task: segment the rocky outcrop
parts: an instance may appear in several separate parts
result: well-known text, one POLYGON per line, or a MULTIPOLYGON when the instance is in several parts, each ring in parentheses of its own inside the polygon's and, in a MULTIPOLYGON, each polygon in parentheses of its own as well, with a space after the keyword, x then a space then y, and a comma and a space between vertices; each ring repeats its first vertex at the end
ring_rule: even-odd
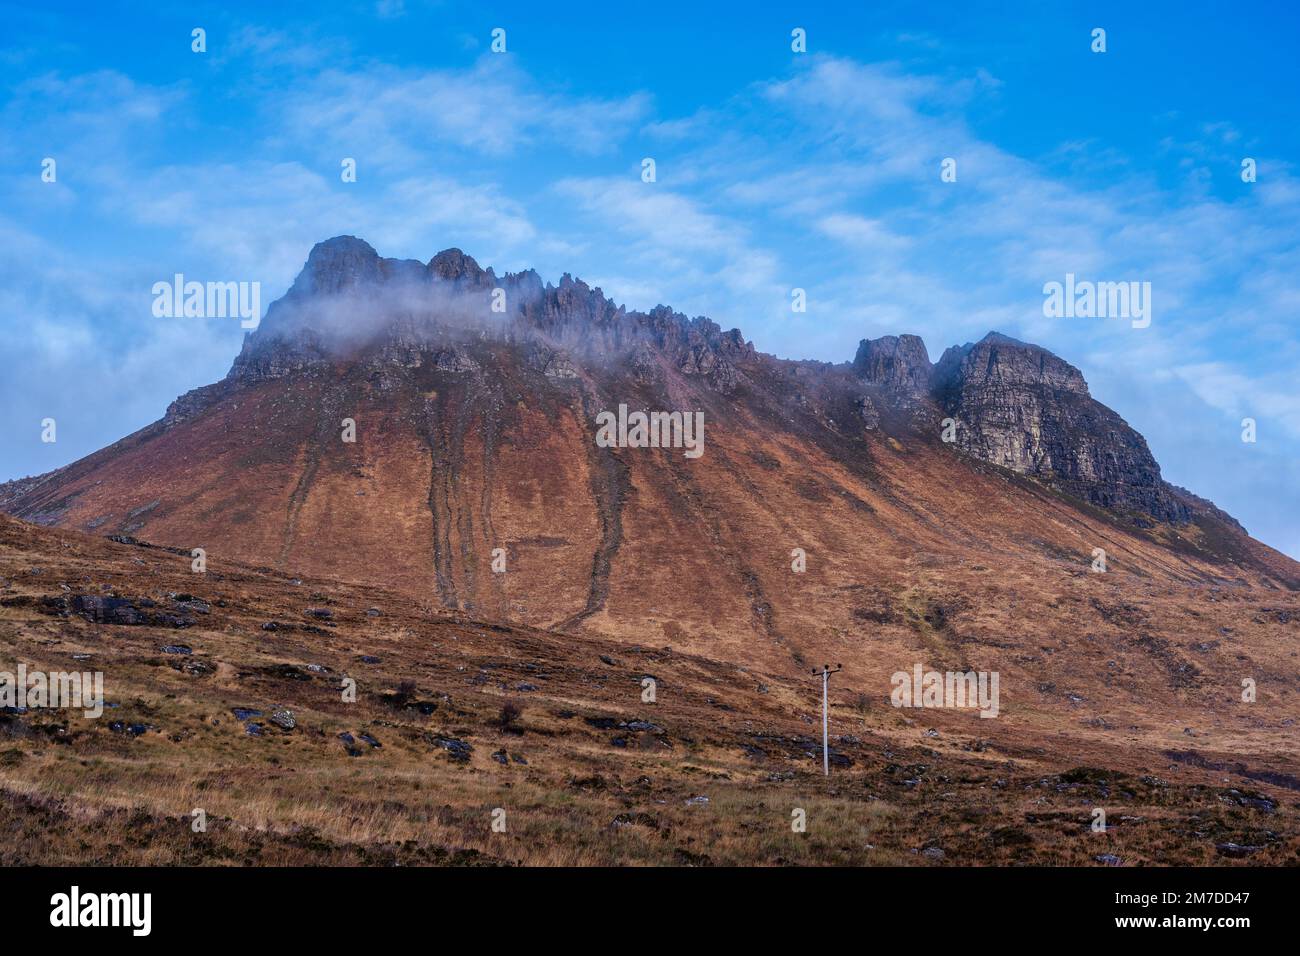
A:
MULTIPOLYGON (((1088 502, 1133 517, 1139 524, 1154 521, 1186 522, 1202 503, 1165 483, 1144 439, 1116 414, 1092 398, 1081 371, 1046 350, 994 332, 976 343, 950 347, 932 367, 924 342, 915 335, 889 336, 861 341, 852 364, 854 376, 880 391, 874 402, 886 401, 905 409, 912 421, 927 427, 940 415, 956 421, 955 444, 965 454, 1031 477, 1088 502)), ((877 416, 864 410, 863 419, 873 428, 877 416)), ((859 403, 870 407, 874 399, 864 398, 859 403)))
POLYGON ((177 398, 169 405, 162 420, 163 426, 170 427, 191 419, 201 414, 218 401, 227 390, 223 383, 216 383, 190 390, 177 398))
POLYGON ((991 332, 977 343, 947 348, 934 370, 933 389, 942 398, 950 386, 985 388, 994 390, 1004 386, 1008 389, 1048 390, 1088 396, 1088 388, 1080 370, 1040 347, 1028 344, 996 332, 991 332))
POLYGON ((317 244, 312 250, 305 265, 288 293, 291 298, 342 293, 354 289, 370 287, 399 276, 416 276, 421 266, 420 262, 384 259, 365 241, 352 236, 340 236, 317 244))
POLYGON ((462 289, 473 289, 484 290, 493 288, 495 284, 495 275, 491 269, 484 270, 474 259, 455 247, 439 253, 431 259, 427 267, 428 275, 434 279, 453 283, 462 289))
POLYGON ((918 336, 907 334, 899 336, 890 335, 875 339, 861 341, 853 362, 853 370, 859 377, 888 391, 911 398, 921 398, 929 393, 932 367, 925 344, 918 336))
POLYGON ((576 379, 579 373, 577 368, 566 353, 534 342, 525 352, 526 363, 530 367, 553 379, 576 379))
POLYGON ((522 344, 531 365, 553 380, 577 378, 577 362, 626 363, 650 379, 665 367, 702 380, 720 391, 731 391, 745 378, 741 367, 755 358, 753 347, 735 329, 725 332, 708 318, 689 318, 662 305, 647 313, 629 312, 586 283, 565 273, 557 285, 543 282, 534 270, 498 276, 458 249, 443 250, 427 263, 383 258, 365 241, 346 235, 317 244, 288 293, 272 304, 259 328, 248 337, 227 378, 247 383, 321 369, 338 357, 368 353, 378 364, 414 368, 428 361, 439 370, 472 370, 478 366, 457 348, 465 338, 522 344))
POLYGON ((1108 408, 1091 397, 1081 371, 1046 350, 992 332, 978 343, 947 349, 934 370, 932 393, 942 412, 956 421, 955 445, 971 456, 1042 480, 1059 489, 1101 507, 1172 522, 1187 522, 1193 513, 1188 503, 1161 479, 1160 469, 1142 436, 1108 408))

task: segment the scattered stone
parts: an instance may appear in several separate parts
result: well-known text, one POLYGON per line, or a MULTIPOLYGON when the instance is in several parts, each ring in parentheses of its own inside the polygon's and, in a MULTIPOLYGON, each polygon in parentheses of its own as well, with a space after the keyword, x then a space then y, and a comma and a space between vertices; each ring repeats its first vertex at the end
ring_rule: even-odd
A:
POLYGON ((45 604, 57 612, 69 609, 90 622, 124 626, 160 626, 178 628, 189 627, 193 619, 157 611, 157 603, 147 598, 133 599, 95 595, 75 595, 69 605, 67 597, 45 598, 45 604))
POLYGON ((273 711, 269 719, 272 724, 287 732, 295 729, 296 725, 296 720, 292 711, 284 708, 280 708, 273 711))
POLYGON ((1235 789, 1231 789, 1221 794, 1221 799, 1228 803, 1234 803, 1240 806, 1271 812, 1277 808, 1277 802, 1261 794, 1252 792, 1245 792, 1235 789))
POLYGON ((1231 858, 1242 858, 1247 857, 1262 849, 1262 846, 1242 845, 1232 842, 1224 842, 1216 845, 1216 850, 1220 855, 1231 858))
POLYGON ((185 674, 196 676, 209 676, 217 672, 216 666, 207 662, 195 659, 172 661, 168 663, 171 668, 185 674))
POLYGON ((683 848, 679 847, 674 849, 674 859, 677 864, 688 866, 712 866, 712 859, 706 854, 697 854, 683 848))
POLYGON ((465 742, 454 738, 442 737, 437 737, 434 742, 439 746, 448 751, 452 758, 458 762, 464 763, 468 761, 473 750, 472 746, 465 742))
POLYGON ((263 672, 279 679, 310 682, 312 677, 296 666, 288 663, 280 663, 263 668, 263 672))
POLYGON ((661 827, 658 819, 647 813, 639 811, 635 813, 620 813, 611 821, 610 828, 619 829, 629 826, 644 826, 651 829, 657 830, 661 827))

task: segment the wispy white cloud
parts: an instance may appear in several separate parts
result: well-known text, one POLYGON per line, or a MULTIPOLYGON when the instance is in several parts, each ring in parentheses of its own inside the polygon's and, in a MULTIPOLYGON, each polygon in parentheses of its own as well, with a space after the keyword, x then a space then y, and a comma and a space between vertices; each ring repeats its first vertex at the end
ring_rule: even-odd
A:
POLYGON ((544 91, 507 58, 486 53, 468 70, 417 70, 378 65, 355 71, 325 70, 272 106, 273 119, 298 141, 328 144, 342 155, 366 154, 377 167, 410 169, 419 166, 428 149, 448 144, 492 156, 516 155, 541 143, 579 153, 608 153, 619 134, 637 126, 647 114, 651 99, 643 93, 616 99, 578 97, 544 91))
MULTIPOLYGON (((778 258, 754 240, 746 228, 732 219, 710 212, 702 202, 669 189, 659 183, 646 183, 630 175, 619 178, 564 179, 556 184, 556 191, 580 210, 586 220, 618 236, 625 250, 621 258, 636 266, 634 273, 643 276, 671 276, 674 289, 682 293, 681 300, 669 302, 679 308, 710 312, 723 323, 759 300, 766 300, 768 314, 788 302, 789 285, 780 283, 778 258)), ((662 284, 659 301, 666 301, 662 284)))
POLYGON ((1295 374, 1265 378, 1246 375, 1238 368, 1224 362, 1211 361, 1177 366, 1172 370, 1205 404, 1231 417, 1264 418, 1269 424, 1296 439, 1300 439, 1300 389, 1295 374))

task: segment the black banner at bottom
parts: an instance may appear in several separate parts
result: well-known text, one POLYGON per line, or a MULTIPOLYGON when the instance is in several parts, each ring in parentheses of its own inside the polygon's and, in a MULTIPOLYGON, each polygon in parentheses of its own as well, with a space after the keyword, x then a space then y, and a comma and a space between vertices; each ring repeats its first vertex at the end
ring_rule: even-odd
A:
POLYGON ((494 869, 30 869, 0 870, 0 906, 7 927, 27 934, 111 938, 127 943, 242 940, 338 943, 351 938, 373 940, 375 933, 427 928, 431 922, 450 927, 528 927, 529 938, 588 939, 593 930, 627 930, 629 920, 647 929, 660 920, 665 931, 681 918, 691 918, 694 934, 728 939, 765 936, 775 922, 804 923, 812 913, 862 932, 935 926, 935 920, 968 922, 991 931, 1045 928, 1083 940, 1106 935, 1198 934, 1222 943, 1259 928, 1277 931, 1289 921, 1283 910, 1294 898, 1296 871, 1240 868, 1186 869, 796 869, 548 870, 494 869))

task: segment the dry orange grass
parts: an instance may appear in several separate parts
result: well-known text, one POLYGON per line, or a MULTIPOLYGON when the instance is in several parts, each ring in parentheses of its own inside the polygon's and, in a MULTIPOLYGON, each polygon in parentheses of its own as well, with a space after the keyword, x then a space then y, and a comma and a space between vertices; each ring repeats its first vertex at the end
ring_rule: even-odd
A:
MULTIPOLYGON (((1300 863, 1295 746, 1278 720, 1292 699, 1281 685, 1261 686, 1270 708, 1251 711, 1205 702, 1202 689, 1180 690, 1183 711, 1166 720, 1142 706, 1141 687, 1097 679, 1108 657, 1160 653, 1121 628, 1095 632, 1086 652, 1103 660, 1091 673, 1066 636, 1043 634, 1032 652, 1052 659, 1060 682, 1055 697, 1007 680, 1001 719, 981 720, 970 713, 894 710, 883 687, 870 694, 848 680, 833 687, 832 743, 852 764, 820 775, 818 697, 813 681, 667 648, 442 617, 393 592, 318 579, 301 581, 236 565, 197 578, 183 556, 5 521, 0 529, 0 667, 22 660, 35 669, 102 669, 110 707, 97 722, 63 710, 0 716, 0 862, 53 864, 372 865, 1002 865, 1014 863, 1093 865, 1106 853, 1126 863, 1300 863), (180 591, 210 603, 188 629, 94 624, 59 607, 69 593, 117 594, 173 608, 180 591), (1105 727, 1089 722, 1089 707, 1058 703, 1074 686, 1103 703, 1105 727), (292 709, 297 726, 285 732, 267 720, 276 706, 292 709), (250 736, 235 707, 260 710, 261 736, 250 736), (656 703, 642 703, 640 680, 649 673, 659 682, 656 703), (523 705, 514 729, 500 727, 506 701, 523 705), (1109 832, 1090 831, 1093 807, 1106 809, 1109 832), (445 739, 473 747, 462 763, 445 747, 445 739), (1245 858, 1224 857, 1218 845, 1254 847, 1245 858), (342 699, 344 676, 357 680, 356 703, 342 699), (190 828, 196 807, 206 812, 206 833, 190 828), (176 642, 194 648, 188 657, 159 650, 176 642), (805 811, 806 831, 791 829, 794 811, 805 811), (350 756, 338 734, 351 733, 358 756, 350 756), (331 609, 329 620, 307 616, 309 606, 331 609), (505 810, 503 833, 492 829, 496 809, 505 810), (398 688, 410 696, 409 707, 394 706, 398 688)), ((932 613, 946 599, 940 583, 923 576, 897 596, 897 610, 929 661, 975 655, 980 608, 957 610, 957 625, 932 613)), ((1211 621, 1241 621, 1240 597, 1228 596, 1191 609, 1211 621)), ((1237 645, 1271 668, 1288 665, 1288 644, 1262 649, 1241 633, 1237 645)))

